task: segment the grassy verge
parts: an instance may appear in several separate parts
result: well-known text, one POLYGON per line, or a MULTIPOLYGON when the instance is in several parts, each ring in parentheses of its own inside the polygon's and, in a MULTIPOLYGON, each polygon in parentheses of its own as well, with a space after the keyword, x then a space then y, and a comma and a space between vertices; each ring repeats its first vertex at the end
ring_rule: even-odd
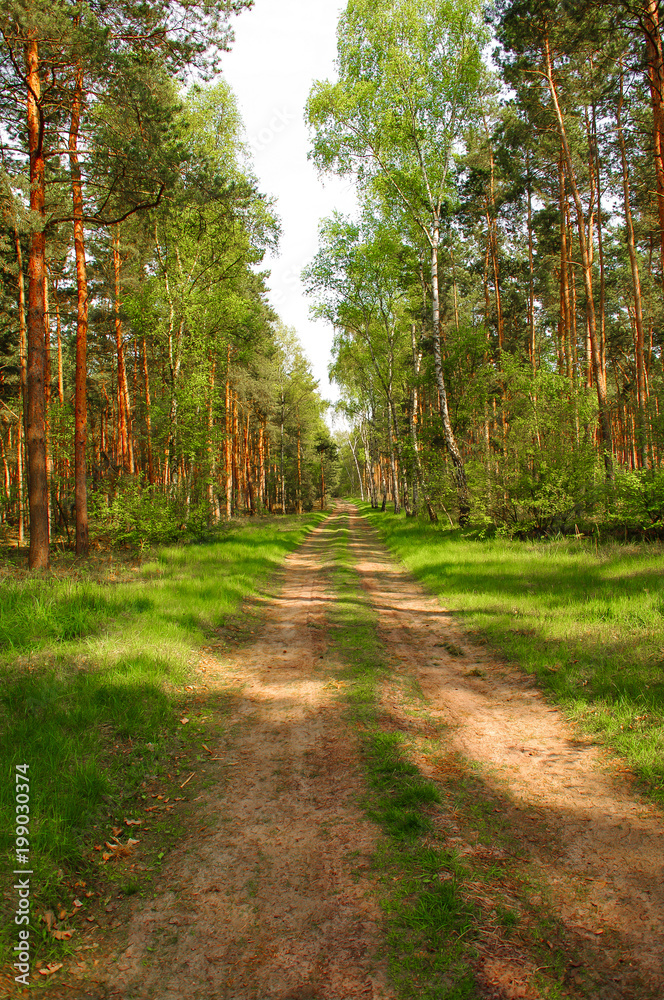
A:
POLYGON ((473 973, 468 959, 473 933, 475 909, 463 890, 467 872, 453 851, 443 845, 435 835, 433 819, 441 795, 434 783, 426 779, 409 759, 408 749, 399 733, 385 731, 380 724, 379 689, 389 676, 388 658, 376 633, 377 615, 363 598, 348 547, 347 519, 339 517, 328 528, 333 531, 331 580, 336 600, 330 615, 331 650, 344 662, 349 712, 359 731, 370 790, 365 805, 368 813, 381 827, 386 837, 374 861, 381 887, 381 902, 388 922, 387 953, 391 976, 402 997, 444 1000, 462 1000, 476 996, 473 973))
POLYGON ((13 947, 15 897, 11 872, 16 866, 14 818, 16 765, 29 765, 30 803, 29 853, 33 912, 32 938, 47 955, 68 942, 67 918, 86 907, 87 896, 102 897, 114 879, 128 895, 137 890, 140 884, 111 864, 101 871, 101 854, 122 855, 140 822, 132 819, 139 805, 154 800, 155 863, 180 832, 175 816, 161 803, 185 799, 194 785, 181 789, 199 748, 205 718, 224 706, 193 700, 187 681, 204 645, 214 641, 245 599, 255 596, 275 569, 323 515, 300 518, 268 519, 222 529, 210 544, 163 549, 147 562, 108 560, 83 569, 67 560, 48 577, 35 578, 6 564, 0 570, 0 841, 3 888, 0 945, 13 947), (33 916, 50 912, 61 934, 33 916))
POLYGON ((621 545, 616 543, 600 545, 585 539, 564 539, 545 542, 523 542, 498 539, 480 540, 464 533, 371 510, 368 504, 359 504, 362 513, 379 532, 391 550, 446 607, 459 615, 476 640, 487 642, 537 677, 540 684, 583 728, 622 755, 657 800, 664 803, 664 551, 660 544, 621 545))

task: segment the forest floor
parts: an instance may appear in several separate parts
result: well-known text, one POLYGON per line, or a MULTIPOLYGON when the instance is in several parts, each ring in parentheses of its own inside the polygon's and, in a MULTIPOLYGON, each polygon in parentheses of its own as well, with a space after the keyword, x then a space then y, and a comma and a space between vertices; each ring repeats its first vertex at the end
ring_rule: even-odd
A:
POLYGON ((340 505, 286 561, 274 600, 249 605, 200 656, 193 699, 207 714, 205 754, 196 774, 197 797, 173 806, 184 832, 147 895, 118 896, 99 912, 56 974, 43 978, 51 997, 177 1000, 387 1000, 398 997, 644 1000, 664 997, 664 824, 657 808, 640 798, 624 766, 576 732, 522 672, 471 641, 453 617, 392 560, 374 532, 351 505, 340 505))

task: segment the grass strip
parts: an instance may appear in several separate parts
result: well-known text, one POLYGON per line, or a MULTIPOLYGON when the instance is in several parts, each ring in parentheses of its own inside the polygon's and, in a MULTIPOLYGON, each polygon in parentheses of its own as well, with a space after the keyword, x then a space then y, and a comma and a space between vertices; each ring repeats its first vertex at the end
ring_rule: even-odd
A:
POLYGON ((359 733, 370 791, 365 804, 368 814, 380 825, 386 836, 374 859, 381 886, 381 903, 387 918, 387 956, 391 976, 401 997, 428 1000, 466 1000, 477 995, 473 973, 468 960, 476 914, 464 891, 465 869, 453 851, 442 848, 433 834, 432 817, 441 796, 435 784, 424 777, 410 760, 401 734, 381 730, 378 700, 379 684, 388 677, 387 657, 376 633, 377 615, 361 593, 348 544, 348 517, 339 516, 330 522, 332 564, 331 581, 336 600, 330 615, 331 649, 344 663, 349 711, 359 733))
POLYGON ((624 545, 614 542, 597 546, 593 540, 569 538, 546 541, 518 541, 496 538, 483 540, 476 535, 372 510, 367 503, 357 506, 397 558, 451 611, 458 615, 475 639, 486 642, 536 677, 543 690, 588 732, 624 757, 655 799, 664 804, 664 552, 660 543, 624 545))
MULTIPOLYGON (((315 514, 297 518, 268 518, 224 527, 210 543, 161 549, 148 563, 117 560, 77 570, 68 560, 48 577, 35 578, 4 565, 0 582, 0 774, 0 865, 3 883, 0 945, 13 946, 13 898, 11 871, 15 868, 14 777, 16 765, 30 765, 30 858, 33 913, 70 908, 65 898, 83 894, 79 886, 99 874, 91 848, 115 822, 121 824, 145 795, 145 788, 161 781, 183 798, 190 793, 194 782, 181 791, 189 744, 202 728, 193 716, 189 727, 180 721, 187 701, 186 684, 205 644, 219 639, 219 631, 245 600, 256 596, 277 567, 325 515, 315 514)), ((34 938, 51 947, 54 942, 43 925, 32 925, 34 938)), ((163 823, 164 838, 178 834, 176 822, 163 823)))

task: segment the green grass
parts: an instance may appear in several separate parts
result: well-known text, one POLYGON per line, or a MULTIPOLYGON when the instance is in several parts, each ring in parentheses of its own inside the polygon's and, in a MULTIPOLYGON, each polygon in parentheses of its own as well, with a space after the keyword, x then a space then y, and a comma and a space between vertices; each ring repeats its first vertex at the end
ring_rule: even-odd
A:
POLYGON ((591 540, 573 539, 533 542, 473 538, 472 534, 372 510, 367 503, 359 505, 364 516, 378 529, 390 549, 446 608, 459 616, 465 628, 534 675, 546 692, 589 732, 621 754, 655 797, 664 802, 664 552, 660 544, 621 545, 617 543, 596 546, 591 540))
POLYGON ((331 542, 331 582, 336 601, 330 613, 331 650, 342 661, 344 676, 348 683, 347 697, 349 714, 357 728, 362 746, 369 791, 364 805, 368 814, 383 829, 384 837, 373 862, 380 885, 380 896, 387 923, 386 951, 391 977, 401 997, 428 1000, 467 1000, 477 995, 473 973, 468 961, 468 946, 472 936, 476 915, 464 892, 465 869, 453 853, 432 841, 432 811, 441 800, 436 784, 426 779, 408 758, 408 750, 400 734, 382 730, 378 701, 379 685, 390 677, 389 658, 377 635, 377 615, 362 594, 349 550, 347 518, 337 517, 327 528, 331 542))
MULTIPOLYGON (((180 725, 185 683, 202 645, 219 640, 219 629, 237 612, 244 599, 255 597, 276 568, 322 517, 319 513, 300 518, 268 519, 223 528, 211 543, 162 549, 149 563, 92 562, 88 571, 68 562, 48 576, 34 577, 5 565, 0 572, 0 786, 0 858, 5 886, 12 885, 7 873, 14 868, 14 774, 16 765, 30 765, 30 854, 34 908, 48 909, 61 901, 67 878, 90 871, 92 847, 109 815, 121 819, 130 809, 143 781, 174 772, 183 743, 197 728, 180 725)), ((12 936, 10 915, 16 900, 6 892, 2 904, 3 929, 12 936)), ((127 879, 126 891, 137 892, 133 879, 127 879)))

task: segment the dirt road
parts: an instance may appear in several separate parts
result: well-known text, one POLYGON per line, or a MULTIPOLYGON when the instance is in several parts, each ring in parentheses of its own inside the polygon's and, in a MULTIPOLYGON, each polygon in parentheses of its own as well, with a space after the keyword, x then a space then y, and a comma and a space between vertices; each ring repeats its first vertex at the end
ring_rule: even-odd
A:
MULTIPOLYGON (((364 815, 360 801, 365 789, 356 736, 339 698, 338 663, 328 641, 328 606, 334 600, 327 572, 331 538, 348 525, 361 588, 379 613, 379 633, 395 678, 382 686, 382 725, 413 734, 413 760, 446 791, 435 818, 439 835, 467 859, 490 857, 495 868, 507 855, 491 841, 491 825, 470 831, 452 797, 455 775, 470 772, 477 788, 500 807, 491 810, 512 839, 509 854, 563 930, 577 959, 560 970, 561 996, 630 1000, 664 996, 664 829, 660 815, 633 795, 628 783, 597 749, 581 740, 527 679, 469 642, 454 619, 389 558, 376 536, 351 507, 339 508, 286 563, 279 597, 268 606, 260 633, 227 658, 209 651, 199 666, 201 686, 237 692, 224 746, 219 746, 219 779, 197 796, 197 824, 169 860, 153 899, 134 903, 118 949, 79 978, 70 996, 210 1000, 388 1000, 395 995, 387 978, 382 917, 370 861, 382 834, 364 815), (417 719, 425 717, 446 727, 445 747, 417 750, 417 719), (420 686, 422 699, 414 714, 407 693, 420 686)), ((503 933, 489 912, 496 907, 478 881, 477 898, 485 913, 474 956, 478 996, 512 1000, 545 997, 536 961, 523 939, 503 933)), ((514 906, 515 879, 504 875, 502 883, 514 906)))

